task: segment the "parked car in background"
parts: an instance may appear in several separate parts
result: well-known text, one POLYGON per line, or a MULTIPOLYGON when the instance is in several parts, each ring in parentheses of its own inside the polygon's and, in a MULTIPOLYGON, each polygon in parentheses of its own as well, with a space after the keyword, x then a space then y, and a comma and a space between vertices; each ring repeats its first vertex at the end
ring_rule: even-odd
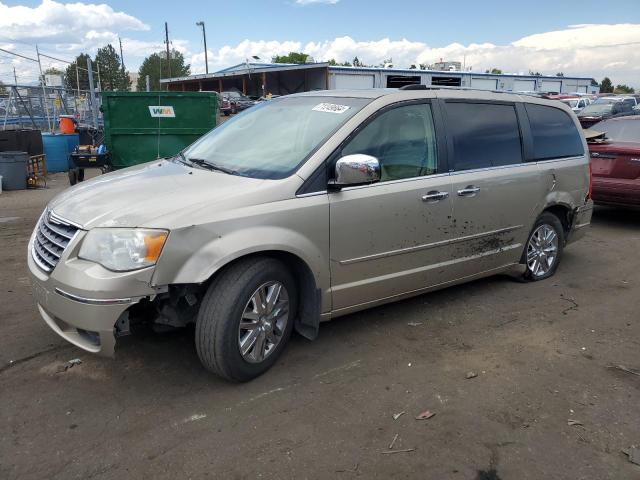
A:
POLYGON ((578 118, 583 128, 589 128, 601 121, 618 114, 631 112, 637 103, 634 97, 620 97, 600 97, 591 104, 587 106, 578 114, 578 118))
POLYGON ((256 104, 256 101, 252 100, 248 97, 239 92, 235 91, 223 91, 222 94, 223 101, 228 101, 230 108, 230 113, 234 114, 244 110, 256 104))
POLYGON ((68 189, 50 202, 37 224, 29 242, 28 261, 34 297, 43 320, 59 335, 84 350, 111 356, 118 338, 144 322, 166 329, 195 324, 195 347, 202 363, 209 370, 233 381, 247 381, 263 373, 276 362, 294 329, 308 339, 316 339, 322 321, 441 288, 516 269, 525 281, 538 281, 554 276, 567 245, 583 236, 591 220, 590 177, 586 143, 575 116, 565 104, 533 97, 484 91, 371 89, 367 90, 308 92, 267 101, 208 133, 176 156, 121 170, 68 189))
POLYGON ((593 177, 593 198, 596 203, 640 207, 640 115, 611 118, 594 125, 591 130, 605 134, 589 141, 588 145, 590 153, 593 177))
POLYGON ((223 115, 228 116, 232 113, 232 109, 231 102, 229 98, 222 95, 219 96, 220 100, 219 105, 220 111, 223 115))
POLYGON ((570 107, 574 113, 578 113, 583 110, 586 106, 590 104, 591 102, 588 97, 569 97, 565 98, 558 99, 563 103, 564 103, 570 107))

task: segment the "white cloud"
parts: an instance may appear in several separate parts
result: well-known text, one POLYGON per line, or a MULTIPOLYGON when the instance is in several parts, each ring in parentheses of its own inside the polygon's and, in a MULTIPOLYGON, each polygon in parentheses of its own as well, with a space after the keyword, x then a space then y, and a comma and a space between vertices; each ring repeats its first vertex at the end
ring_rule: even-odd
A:
POLYGON ((149 30, 149 26, 138 19, 123 12, 114 11, 111 7, 105 4, 61 3, 51 0, 43 0, 41 4, 35 7, 17 6, 8 6, 0 1, 0 32, 3 38, 34 43, 74 43, 82 41, 89 32, 108 32, 115 29, 141 31, 149 30))
MULTIPOLYGON (((599 81, 606 75, 616 83, 626 83, 640 88, 640 24, 595 25, 571 25, 563 30, 548 32, 527 36, 505 45, 499 45, 488 43, 463 45, 458 43, 435 47, 422 42, 405 39, 395 40, 387 38, 369 41, 357 41, 348 36, 317 42, 302 43, 295 41, 254 41, 246 40, 234 46, 226 46, 209 53, 210 71, 243 62, 254 55, 259 55, 263 61, 269 61, 272 56, 285 54, 291 51, 302 51, 311 55, 317 61, 333 59, 340 61, 350 61, 356 56, 368 64, 378 65, 385 59, 392 58, 396 67, 407 67, 413 63, 433 63, 441 59, 462 61, 476 72, 495 67, 511 73, 526 73, 530 70, 552 75, 562 71, 565 75, 590 76, 599 81)), ((193 73, 204 72, 204 55, 200 53, 191 57, 193 73)))
POLYGON ((330 4, 332 5, 337 3, 341 0, 296 0, 295 3, 303 6, 317 4, 330 4))

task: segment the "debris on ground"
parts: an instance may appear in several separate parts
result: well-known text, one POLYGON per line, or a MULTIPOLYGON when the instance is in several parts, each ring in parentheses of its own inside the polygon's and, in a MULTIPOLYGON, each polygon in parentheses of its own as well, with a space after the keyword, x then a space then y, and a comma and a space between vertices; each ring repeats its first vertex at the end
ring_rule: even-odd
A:
POLYGON ((640 370, 639 370, 621 365, 608 365, 607 368, 616 369, 633 375, 640 376, 640 370))
POLYGON ((390 454, 403 453, 407 453, 415 451, 415 448, 408 448, 410 449, 392 450, 385 451, 379 452, 382 454, 390 454))
POLYGON ((579 306, 577 302, 572 298, 565 297, 561 295, 561 299, 571 303, 572 305, 562 311, 562 315, 567 315, 569 311, 573 311, 578 309, 579 306))
POLYGON ((73 367, 82 363, 82 359, 76 358, 70 360, 64 364, 59 366, 58 365, 57 371, 58 373, 62 373, 73 367))
POLYGON ((388 450, 392 450, 398 438, 399 434, 396 433, 393 439, 389 445, 388 450))
POLYGON ((356 463, 352 469, 343 469, 335 470, 336 473, 353 473, 357 472, 359 467, 359 463, 356 463))
POLYGON ((640 465, 640 447, 633 445, 626 450, 622 450, 622 454, 623 453, 628 456, 628 461, 637 465, 640 465))
POLYGON ((417 420, 426 420, 432 418, 436 414, 428 410, 426 410, 418 415, 418 416, 414 418, 417 420))
POLYGON ((403 412, 396 413, 392 415, 393 419, 396 420, 406 413, 405 411, 401 411, 403 412))
POLYGON ((465 378, 467 379, 471 379, 477 377, 478 375, 477 373, 473 371, 470 371, 466 373, 465 378))
POLYGON ((408 322, 407 325, 410 326, 414 327, 419 326, 423 324, 423 322, 408 322))
POLYGON ((572 419, 568 419, 567 422, 568 425, 571 426, 583 426, 583 423, 577 420, 572 419))

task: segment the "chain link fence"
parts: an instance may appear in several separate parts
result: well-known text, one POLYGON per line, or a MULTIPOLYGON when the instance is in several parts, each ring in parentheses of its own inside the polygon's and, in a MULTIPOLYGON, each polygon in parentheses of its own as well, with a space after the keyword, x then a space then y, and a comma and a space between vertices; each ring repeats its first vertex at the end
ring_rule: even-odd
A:
POLYGON ((45 131, 56 131, 58 127, 58 119, 60 115, 73 115, 79 124, 98 126, 102 125, 102 115, 100 111, 101 94, 97 93, 92 99, 89 91, 67 89, 63 87, 46 87, 30 85, 4 85, 4 92, 0 93, 0 130, 23 128, 36 128, 45 131), (92 100, 95 107, 96 119, 93 118, 92 100))

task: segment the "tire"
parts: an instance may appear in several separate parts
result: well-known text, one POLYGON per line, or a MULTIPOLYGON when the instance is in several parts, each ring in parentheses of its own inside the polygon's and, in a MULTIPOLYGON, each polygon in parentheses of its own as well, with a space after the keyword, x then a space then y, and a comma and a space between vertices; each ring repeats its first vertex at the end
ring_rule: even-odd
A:
POLYGON ((68 174, 69 182, 71 186, 75 185, 78 181, 78 177, 76 168, 72 168, 68 170, 68 174))
POLYGON ((538 281, 546 279, 554 275, 561 261, 565 242, 565 235, 563 225, 556 215, 549 212, 543 212, 537 220, 532 229, 525 246, 522 258, 523 262, 526 266, 526 270, 523 278, 527 281, 538 281))
POLYGON ((240 261, 221 273, 210 285, 202 301, 196 321, 195 338, 196 348, 199 358, 206 369, 230 381, 241 382, 248 381, 266 372, 277 360, 290 338, 297 310, 298 296, 296 283, 293 276, 282 262, 270 258, 260 257, 240 261), (259 289, 264 288, 273 293, 277 290, 268 290, 277 285, 281 286, 278 295, 274 298, 277 302, 271 314, 267 314, 253 302, 259 289), (257 335, 253 348, 243 354, 241 350, 241 342, 244 338, 248 347, 251 343, 251 335, 257 335), (276 311, 282 312, 285 298, 289 302, 286 315, 276 316, 270 321, 270 315, 275 315, 276 311), (241 319, 242 325, 257 326, 246 330, 241 328, 241 319), (258 349, 260 342, 264 342, 265 347, 258 349), (259 352, 264 352, 261 360, 259 352), (286 316, 286 322, 280 322, 286 316))

